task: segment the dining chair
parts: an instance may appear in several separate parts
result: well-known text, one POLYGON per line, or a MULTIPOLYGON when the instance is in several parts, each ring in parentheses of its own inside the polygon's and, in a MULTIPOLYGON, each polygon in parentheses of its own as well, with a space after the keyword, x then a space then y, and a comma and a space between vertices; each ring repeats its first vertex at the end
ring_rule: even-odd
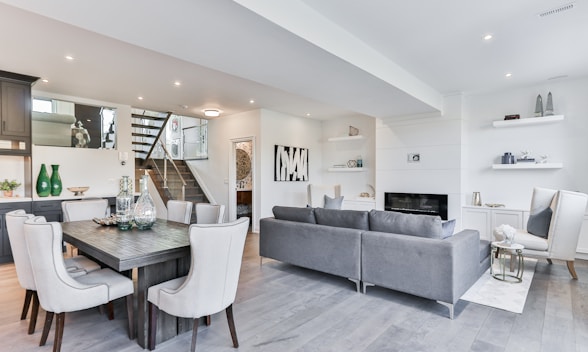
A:
POLYGON ((41 215, 24 221, 24 230, 32 271, 39 301, 41 306, 46 312, 46 318, 39 346, 45 345, 52 323, 54 315, 57 314, 53 351, 57 352, 61 350, 66 312, 78 311, 106 304, 119 298, 126 297, 128 320, 128 333, 130 339, 134 339, 133 316, 133 295, 134 289, 132 280, 110 269, 97 270, 76 278, 71 277, 67 272, 61 253, 62 233, 61 224, 57 222, 47 222, 41 215))
POLYGON ((180 222, 186 224, 190 224, 191 220, 193 207, 193 203, 189 201, 175 200, 169 200, 167 203, 167 220, 169 221, 180 222))
MULTIPOLYGON (((547 260, 550 265, 553 259, 565 261, 569 272, 573 279, 578 279, 574 264, 579 237, 588 201, 588 195, 582 193, 569 191, 535 187, 532 196, 529 218, 526 229, 517 229, 514 238, 514 242, 524 245, 522 252, 523 256, 547 260)), ((495 230, 494 234, 497 240, 501 240, 505 238, 504 234, 495 230)))
POLYGON ((216 205, 208 203, 196 203, 196 224, 215 224, 223 222, 225 207, 224 205, 216 205))
POLYGON ((188 275, 151 286, 148 290, 149 314, 148 348, 155 349, 157 329, 157 317, 159 309, 173 316, 193 319, 193 326, 191 352, 195 351, 199 318, 212 315, 225 309, 234 348, 238 348, 238 341, 234 321, 232 307, 236 294, 245 241, 249 225, 249 218, 243 217, 229 223, 213 224, 191 224, 189 230, 191 253, 191 265, 188 275))
MULTIPOLYGON (((34 280, 25 238, 24 233, 24 225, 25 221, 34 217, 34 214, 27 214, 24 210, 20 209, 9 212, 5 214, 7 231, 19 283, 26 291, 25 298, 21 315, 21 320, 25 320, 30 307, 31 309, 31 318, 29 323, 28 334, 33 334, 35 329, 38 312, 39 303, 34 280), (32 300, 32 306, 30 305, 32 300)), ((64 259, 64 264, 69 275, 75 277, 87 274, 89 272, 100 269, 99 265, 85 257, 81 256, 74 258, 68 258, 64 259)))

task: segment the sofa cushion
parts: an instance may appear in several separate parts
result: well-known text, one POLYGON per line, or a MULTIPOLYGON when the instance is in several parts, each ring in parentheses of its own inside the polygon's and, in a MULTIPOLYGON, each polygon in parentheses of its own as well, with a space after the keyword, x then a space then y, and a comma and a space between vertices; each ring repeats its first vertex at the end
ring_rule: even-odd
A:
POLYGON ((329 209, 341 209, 343 200, 343 196, 332 198, 327 195, 324 195, 324 208, 329 209))
POLYGON ((429 238, 442 239, 443 235, 442 222, 439 216, 408 214, 391 211, 370 210, 369 215, 369 225, 371 231, 375 231, 402 234, 429 238))
POLYGON ((322 225, 364 230, 369 230, 368 215, 367 211, 343 210, 320 208, 315 208, 315 213, 316 223, 322 225))
POLYGON ((316 224, 315 216, 314 212, 314 208, 308 207, 302 207, 304 208, 297 207, 275 206, 272 209, 275 218, 281 220, 285 220, 299 222, 307 223, 316 224))
POLYGON ((543 210, 535 214, 530 214, 527 224, 527 232, 532 234, 543 238, 547 238, 549 230, 552 214, 553 213, 551 208, 548 207, 543 210))
POLYGON ((454 232, 456 220, 454 219, 446 221, 444 221, 442 223, 442 239, 452 236, 454 232))
POLYGON ((490 247, 491 242, 487 240, 480 240, 479 251, 480 249, 480 263, 483 261, 490 255, 491 251, 491 245, 490 247))

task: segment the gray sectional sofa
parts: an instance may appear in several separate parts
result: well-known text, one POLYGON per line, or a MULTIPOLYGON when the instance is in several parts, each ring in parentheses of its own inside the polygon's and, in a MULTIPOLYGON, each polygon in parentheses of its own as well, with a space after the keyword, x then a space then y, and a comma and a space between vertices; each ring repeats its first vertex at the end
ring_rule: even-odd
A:
POLYGON ((490 243, 479 239, 479 232, 475 230, 464 230, 453 234, 452 222, 442 222, 439 217, 373 210, 369 211, 339 210, 319 208, 304 208, 275 206, 273 210, 274 217, 260 219, 260 256, 347 278, 355 283, 359 292, 361 284, 365 293, 366 287, 376 285, 434 300, 448 307, 453 319, 453 306, 488 268, 490 264, 490 243))

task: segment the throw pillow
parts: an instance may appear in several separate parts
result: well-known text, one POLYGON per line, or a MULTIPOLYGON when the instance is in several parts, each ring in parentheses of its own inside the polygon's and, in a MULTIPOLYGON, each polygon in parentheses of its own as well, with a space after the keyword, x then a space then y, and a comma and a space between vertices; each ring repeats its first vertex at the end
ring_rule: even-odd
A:
POLYGON ((441 238, 443 239, 449 237, 453 235, 456 221, 457 220, 453 219, 451 220, 442 222, 442 231, 441 238))
POLYGON ((327 209, 341 209, 343 200, 344 197, 342 196, 334 198, 332 198, 326 195, 324 195, 324 208, 327 209))
POLYGON ((543 210, 535 214, 530 215, 528 220, 527 227, 527 232, 536 236, 544 238, 547 238, 551 220, 552 214, 552 209, 548 207, 543 210))

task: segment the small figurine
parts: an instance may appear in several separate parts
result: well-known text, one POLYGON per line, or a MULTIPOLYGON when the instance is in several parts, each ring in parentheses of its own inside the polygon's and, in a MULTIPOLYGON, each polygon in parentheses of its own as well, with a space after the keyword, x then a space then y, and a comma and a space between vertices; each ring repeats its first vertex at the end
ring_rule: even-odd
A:
POLYGON ((541 160, 537 163, 543 163, 541 164, 547 163, 547 161, 548 155, 546 154, 542 155, 540 155, 541 160))
POLYGON ((542 117, 544 112, 543 111, 543 104, 541 95, 539 93, 538 97, 537 95, 536 104, 534 116, 537 117, 542 117))
POLYGON ((545 116, 549 116, 554 115, 554 110, 553 105, 552 94, 550 91, 548 94, 545 112, 545 116))

